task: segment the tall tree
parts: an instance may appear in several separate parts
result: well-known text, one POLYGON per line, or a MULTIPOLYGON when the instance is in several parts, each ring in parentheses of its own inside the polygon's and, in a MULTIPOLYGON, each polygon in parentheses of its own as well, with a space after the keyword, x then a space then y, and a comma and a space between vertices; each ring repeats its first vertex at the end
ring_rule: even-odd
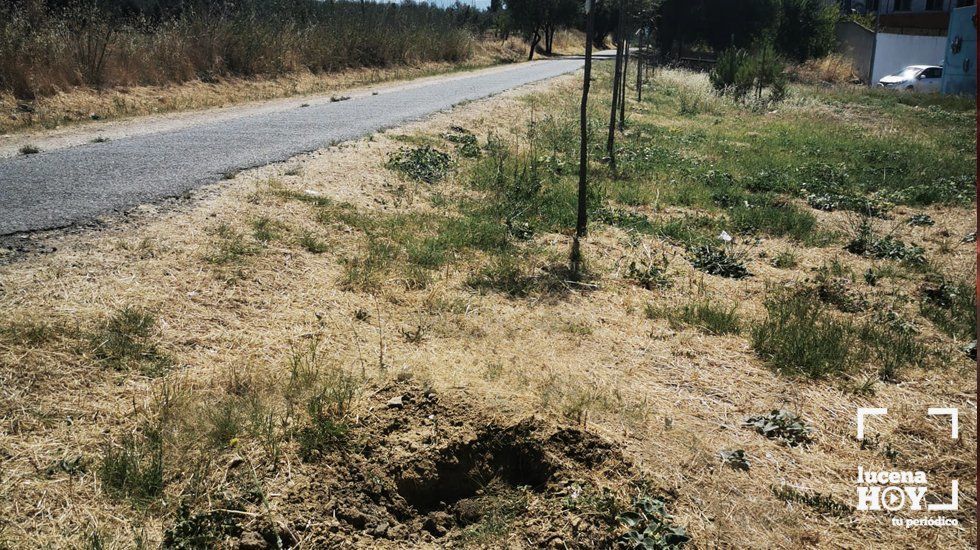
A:
POLYGON ((529 43, 529 51, 528 60, 532 59, 535 51, 543 38, 545 42, 545 52, 551 54, 555 32, 561 28, 572 25, 580 13, 580 9, 577 0, 506 0, 507 11, 511 24, 518 29, 529 43))

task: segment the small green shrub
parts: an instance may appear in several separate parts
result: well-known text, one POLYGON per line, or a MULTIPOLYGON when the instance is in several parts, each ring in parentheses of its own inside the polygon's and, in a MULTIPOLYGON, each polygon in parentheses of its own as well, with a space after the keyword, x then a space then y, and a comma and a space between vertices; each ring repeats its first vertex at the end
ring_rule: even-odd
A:
POLYGON ((750 471, 750 464, 743 449, 729 451, 725 450, 720 451, 719 455, 723 464, 735 470, 742 471, 750 471))
POLYGON ((771 42, 763 42, 751 53, 741 49, 730 49, 722 52, 709 76, 712 85, 719 94, 728 94, 740 101, 752 91, 757 101, 762 99, 764 90, 769 89, 768 100, 774 102, 782 101, 786 97, 787 89, 787 78, 784 73, 784 65, 771 42))
POLYGON ((624 277, 649 290, 662 289, 669 288, 673 283, 672 279, 668 276, 667 271, 669 263, 665 253, 659 256, 649 253, 633 259, 628 264, 624 277))
POLYGON ((40 148, 32 144, 28 144, 23 146, 19 149, 19 153, 23 155, 31 155, 36 154, 40 152, 40 148))
POLYGON ((935 221, 928 214, 922 213, 911 215, 907 221, 906 220, 907 225, 914 226, 931 226, 935 224, 935 221))
POLYGON ((766 414, 750 417, 746 419, 743 425, 770 439, 780 440, 791 446, 807 445, 813 442, 813 429, 806 422, 793 412, 785 410, 773 410, 766 414))
POLYGON ((278 238, 281 227, 280 223, 267 217, 261 217, 252 221, 253 236, 258 243, 267 244, 278 238))
POLYGON ((307 411, 309 415, 310 423, 298 431, 297 438, 299 445, 299 454, 303 460, 309 462, 318 460, 329 450, 346 445, 349 428, 347 421, 348 414, 359 387, 359 382, 351 375, 338 368, 333 368, 323 374, 321 383, 307 403, 307 411))
POLYGON ((853 288, 853 282, 851 274, 838 260, 834 260, 830 265, 824 264, 818 270, 815 280, 815 287, 818 297, 825 303, 833 305, 843 312, 853 313, 865 310, 868 305, 867 300, 861 292, 853 288))
POLYGON ((787 374, 803 374, 812 378, 819 378, 848 371, 853 364, 854 356, 851 349, 854 342, 853 329, 849 322, 837 319, 827 313, 818 297, 813 292, 797 292, 783 291, 767 297, 765 305, 768 314, 765 320, 752 328, 752 345, 757 354, 773 368, 787 374))
POLYGON ((464 128, 457 126, 452 126, 449 132, 443 133, 443 138, 456 145, 456 150, 460 156, 468 158, 477 158, 481 156, 481 151, 476 136, 464 128))
POLYGON ((750 274, 745 264, 747 253, 738 251, 728 247, 719 247, 708 244, 702 244, 689 249, 689 258, 693 267, 708 274, 735 279, 747 278, 750 274))
POLYGON ((403 148, 392 154, 388 159, 387 168, 399 171, 414 179, 427 183, 433 183, 445 177, 452 165, 451 155, 427 145, 411 148, 403 148))
POLYGON ((244 512, 242 504, 232 501, 217 503, 219 508, 199 513, 192 513, 190 508, 186 502, 182 502, 178 509, 176 517, 172 526, 165 530, 163 543, 162 547, 171 550, 187 550, 219 547, 226 538, 240 535, 242 531, 239 521, 240 516, 235 512, 244 512))

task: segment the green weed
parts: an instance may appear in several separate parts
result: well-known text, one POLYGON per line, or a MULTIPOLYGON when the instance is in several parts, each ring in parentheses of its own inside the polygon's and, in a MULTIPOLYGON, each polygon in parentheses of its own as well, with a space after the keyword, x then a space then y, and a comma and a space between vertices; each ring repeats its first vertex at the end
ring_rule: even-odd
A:
POLYGON ((390 169, 399 171, 416 180, 431 184, 445 177, 452 165, 452 159, 448 154, 427 145, 413 148, 403 148, 392 154, 389 158, 386 165, 390 169))
POLYGON ((802 374, 812 378, 820 378, 833 374, 839 374, 849 371, 855 359, 852 348, 854 342, 853 329, 848 321, 836 319, 825 311, 823 304, 814 293, 782 291, 766 298, 765 305, 768 314, 766 319, 752 328, 752 345, 757 354, 773 368, 787 374, 802 374))
POLYGON ((922 297, 920 305, 920 313, 932 322, 935 326, 948 335, 955 338, 969 339, 975 338, 977 309, 975 287, 972 283, 958 282, 952 282, 943 278, 926 280, 921 289, 922 297))
POLYGON ((690 248, 688 252, 690 261, 693 267, 708 274, 735 279, 747 278, 750 274, 745 264, 747 253, 729 247, 720 247, 709 244, 703 244, 690 248))
POLYGON ((152 337, 156 320, 153 314, 145 310, 127 306, 117 312, 111 317, 96 331, 89 336, 89 344, 96 358, 104 364, 116 370, 136 369, 150 376, 160 375, 173 364, 173 360, 158 348, 152 337))
POLYGON ((124 435, 118 443, 105 445, 98 472, 99 478, 106 489, 114 495, 128 497, 137 502, 144 503, 155 498, 161 494, 164 484, 164 446, 162 433, 157 429, 145 428, 141 433, 124 435))
POLYGON ((309 252, 315 254, 321 254, 329 250, 329 246, 325 241, 315 234, 311 232, 304 232, 298 237, 297 241, 299 245, 309 252))
POLYGON ((791 446, 807 445, 813 442, 813 429, 806 422, 793 412, 785 410, 773 410, 766 414, 747 418, 743 425, 770 439, 776 439, 782 441, 791 446))

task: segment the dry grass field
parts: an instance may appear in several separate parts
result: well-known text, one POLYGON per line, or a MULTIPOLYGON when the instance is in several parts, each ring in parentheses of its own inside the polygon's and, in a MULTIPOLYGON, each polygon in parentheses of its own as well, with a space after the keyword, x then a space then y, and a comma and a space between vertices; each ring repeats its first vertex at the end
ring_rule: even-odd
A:
POLYGON ((57 250, 41 255, 9 255, 0 275, 0 547, 469 547, 584 548, 620 545, 645 531, 663 547, 733 548, 976 547, 976 364, 962 348, 975 340, 976 228, 974 106, 962 100, 882 94, 857 88, 793 87, 784 102, 737 104, 713 94, 704 75, 664 70, 649 78, 641 104, 631 98, 614 174, 603 160, 610 70, 599 66, 591 115, 593 180, 586 277, 572 278, 566 268, 574 218, 579 74, 467 104, 421 122, 235 176, 174 207, 143 206, 97 232, 34 236, 57 250), (884 470, 923 470, 936 490, 960 480, 958 528, 893 528, 888 514, 854 510, 857 465, 884 470), (889 407, 859 442, 854 421, 857 407, 889 407), (937 406, 960 408, 960 439, 948 439, 949 422, 923 413, 937 406))

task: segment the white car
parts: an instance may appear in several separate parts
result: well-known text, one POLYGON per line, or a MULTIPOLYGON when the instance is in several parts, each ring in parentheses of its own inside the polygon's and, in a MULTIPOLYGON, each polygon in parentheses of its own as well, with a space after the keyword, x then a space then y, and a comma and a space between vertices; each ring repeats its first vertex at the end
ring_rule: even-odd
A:
POLYGON ((936 93, 940 91, 943 71, 942 67, 923 65, 911 65, 892 75, 885 76, 879 80, 878 85, 887 88, 920 92, 936 93))

